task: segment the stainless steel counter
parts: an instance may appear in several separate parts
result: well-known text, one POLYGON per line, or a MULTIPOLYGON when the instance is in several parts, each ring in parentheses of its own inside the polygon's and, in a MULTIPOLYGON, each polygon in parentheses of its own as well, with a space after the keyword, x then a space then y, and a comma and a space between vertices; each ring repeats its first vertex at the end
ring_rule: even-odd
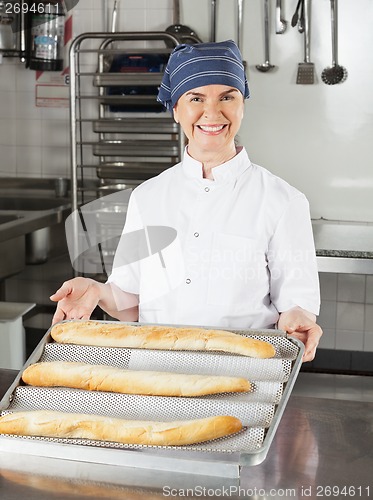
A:
MULTIPOLYGON (((322 497, 347 498, 351 497, 367 499, 373 496, 372 472, 373 468, 373 403, 298 396, 291 396, 266 460, 260 465, 242 468, 240 480, 181 474, 177 475, 160 471, 155 472, 96 464, 22 456, 11 453, 0 453, 0 499, 15 500, 26 498, 30 500, 118 498, 150 500, 154 498, 177 497, 199 498, 203 497, 238 498, 289 498, 300 499, 322 497)), ((0 399, 14 379, 16 372, 8 370, 0 370, 0 399)))
POLYGON ((2 178, 0 188, 0 281, 22 271, 27 263, 39 263, 47 257, 49 244, 49 228, 63 222, 71 209, 70 199, 63 193, 64 197, 56 197, 58 193, 54 186, 56 179, 40 179, 2 178))

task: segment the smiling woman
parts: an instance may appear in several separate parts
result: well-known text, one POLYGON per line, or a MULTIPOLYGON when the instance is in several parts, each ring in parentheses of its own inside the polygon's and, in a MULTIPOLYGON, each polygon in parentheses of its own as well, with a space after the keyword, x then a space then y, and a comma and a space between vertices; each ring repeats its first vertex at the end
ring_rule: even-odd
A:
POLYGON ((245 149, 235 145, 235 137, 240 127, 244 111, 244 101, 250 95, 240 52, 234 41, 178 46, 171 53, 157 99, 173 113, 174 119, 179 122, 188 140, 182 161, 137 187, 131 195, 123 235, 152 227, 169 226, 177 233, 176 240, 159 254, 152 252, 148 258, 134 262, 127 259, 126 237, 122 238, 117 249, 111 276, 105 285, 85 278, 76 278, 65 283, 51 298, 59 303, 53 322, 65 319, 88 319, 97 305, 119 320, 158 324, 200 325, 238 329, 278 327, 301 339, 306 344, 304 360, 312 360, 322 332, 315 320, 319 310, 318 276, 308 202, 303 194, 263 168, 251 162, 245 149))
POLYGON ((243 116, 244 106, 243 96, 238 89, 223 85, 207 85, 187 92, 180 97, 174 108, 174 118, 181 126, 188 139, 188 151, 191 156, 203 161, 204 178, 213 179, 212 168, 224 163, 236 155, 236 150, 234 139, 240 127, 243 116))

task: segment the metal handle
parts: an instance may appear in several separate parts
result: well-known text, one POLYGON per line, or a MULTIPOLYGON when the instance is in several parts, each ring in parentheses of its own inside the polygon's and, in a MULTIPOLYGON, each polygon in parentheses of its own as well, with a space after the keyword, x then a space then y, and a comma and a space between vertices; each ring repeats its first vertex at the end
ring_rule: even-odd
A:
POLYGON ((173 0, 173 24, 176 25, 180 24, 180 1, 178 0, 173 0))
POLYGON ((216 0, 211 0, 211 29, 210 40, 211 42, 215 42, 216 40, 216 0))
POLYGON ((264 5, 264 28, 265 34, 264 32, 265 38, 265 63, 269 63, 270 56, 269 51, 270 53, 269 40, 269 19, 270 15, 269 6, 269 0, 265 0, 264 5))
POLYGON ((304 0, 304 59, 306 63, 310 62, 310 28, 311 6, 311 0, 304 0))
POLYGON ((117 31, 118 12, 118 0, 115 0, 112 15, 111 28, 111 32, 114 33, 117 31))
POLYGON ((242 48, 243 30, 242 31, 243 21, 243 0, 239 0, 237 1, 238 15, 237 34, 237 44, 240 49, 242 48))
POLYGON ((287 23, 284 19, 282 15, 282 0, 276 0, 276 13, 275 20, 276 30, 276 34, 282 34, 286 31, 287 23))
POLYGON ((337 23, 338 9, 338 5, 337 0, 331 0, 331 14, 332 36, 332 65, 337 67, 338 63, 338 28, 337 23))

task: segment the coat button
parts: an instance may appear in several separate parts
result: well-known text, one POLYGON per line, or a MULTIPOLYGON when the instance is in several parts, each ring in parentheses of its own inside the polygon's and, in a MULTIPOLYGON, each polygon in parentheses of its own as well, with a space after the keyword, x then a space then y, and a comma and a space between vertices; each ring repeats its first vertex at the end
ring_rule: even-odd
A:
POLYGON ((199 237, 199 233, 197 232, 195 232, 194 235, 194 237, 197 237, 195 238, 199 237))
POLYGON ((210 190, 210 188, 208 187, 206 187, 204 188, 205 192, 209 192, 210 190))
POLYGON ((187 278, 186 280, 186 284, 190 284, 191 283, 191 279, 187 278))

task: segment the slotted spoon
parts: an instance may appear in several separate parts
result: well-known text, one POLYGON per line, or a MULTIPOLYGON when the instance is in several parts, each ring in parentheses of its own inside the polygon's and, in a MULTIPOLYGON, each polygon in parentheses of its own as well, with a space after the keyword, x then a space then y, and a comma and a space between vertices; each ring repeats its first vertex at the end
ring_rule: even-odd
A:
POLYGON ((332 66, 324 69, 322 72, 321 77, 323 82, 329 85, 333 85, 341 83, 345 81, 348 75, 347 69, 338 64, 338 5, 337 0, 331 0, 331 15, 332 37, 332 66))

